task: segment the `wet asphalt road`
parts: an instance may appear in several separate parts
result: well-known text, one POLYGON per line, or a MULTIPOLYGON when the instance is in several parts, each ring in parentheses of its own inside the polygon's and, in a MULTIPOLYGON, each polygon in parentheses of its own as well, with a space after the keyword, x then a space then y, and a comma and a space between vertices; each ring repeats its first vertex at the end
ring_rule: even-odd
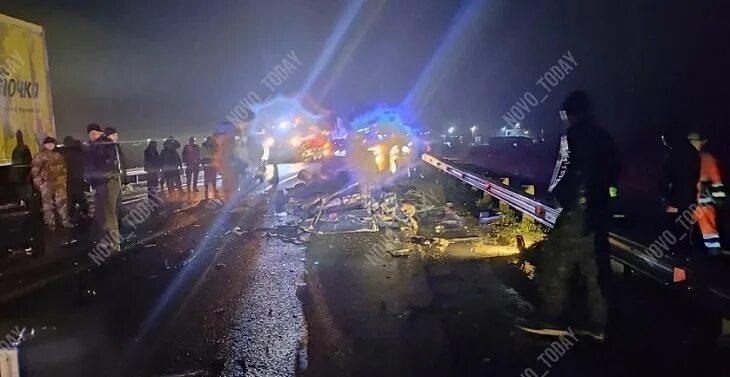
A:
MULTIPOLYGON (((0 307, 0 331, 7 335, 15 327, 34 329, 36 335, 24 344, 22 350, 24 368, 29 376, 147 376, 194 372, 204 375, 219 375, 224 367, 235 373, 235 365, 226 366, 228 347, 238 335, 244 340, 245 333, 236 331, 239 321, 259 314, 251 311, 247 298, 271 294, 270 286, 260 285, 264 280, 260 268, 265 250, 280 252, 290 245, 277 245, 267 240, 263 230, 278 222, 272 215, 273 208, 264 183, 242 196, 231 206, 190 205, 173 211, 166 207, 152 221, 164 224, 163 229, 148 229, 149 236, 117 257, 111 258, 101 266, 74 270, 44 287, 3 303, 0 307)), ((301 166, 281 169, 282 186, 294 184, 293 177, 301 166)), ((295 269, 277 264, 272 277, 297 276, 295 269)), ((289 307, 267 305, 266 316, 274 318, 267 310, 293 310, 289 307)), ((243 350, 241 358, 248 353, 255 355, 266 351, 264 345, 260 349, 243 350)), ((270 356, 264 353, 260 360, 271 360, 270 356)), ((292 258, 301 265, 300 257, 292 254, 292 258)), ((291 253, 303 253, 297 246, 291 253)), ((292 290, 292 302, 299 303, 292 290)), ((77 262, 88 264, 82 256, 77 262)), ((251 355, 252 365, 259 362, 251 355)), ((279 324, 272 324, 280 334, 279 324)), ((287 318, 295 318, 296 311, 287 318)))
MULTIPOLYGON (((612 314, 609 343, 599 344, 583 339, 573 342, 549 368, 539 358, 555 339, 532 336, 513 329, 514 319, 527 314, 536 300, 534 283, 513 264, 514 257, 490 257, 461 252, 447 253, 436 258, 415 256, 396 258, 382 252, 391 237, 386 232, 313 237, 308 245, 292 244, 265 232, 285 222, 274 214, 274 197, 257 188, 230 207, 192 207, 168 214, 164 222, 178 225, 98 267, 76 273, 0 306, 0 331, 5 334, 17 325, 35 329, 35 337, 23 345, 23 359, 28 376, 498 376, 530 376, 528 369, 540 375, 563 376, 605 375, 720 376, 725 354, 715 348, 716 319, 650 282, 637 279, 617 281, 621 298, 612 314)), ((290 177, 300 166, 282 168, 282 177, 290 177)), ((293 180, 282 183, 285 188, 297 182, 293 180)))
POLYGON ((613 315, 609 341, 603 345, 581 338, 550 368, 537 359, 555 339, 527 334, 512 327, 516 318, 526 316, 537 299, 533 283, 511 263, 514 259, 507 257, 490 258, 456 255, 436 260, 394 258, 384 254, 382 263, 374 264, 366 255, 373 245, 371 236, 360 235, 344 238, 319 239, 308 251, 307 257, 320 261, 305 278, 309 288, 304 300, 310 340, 308 376, 521 376, 530 367, 540 375, 575 376, 643 376, 650 375, 673 376, 699 375, 718 376, 724 354, 714 349, 716 322, 705 313, 693 313, 686 304, 673 304, 673 297, 649 281, 619 282, 622 299, 613 315))
MULTIPOLYGON (((554 356, 551 344, 557 339, 530 335, 514 328, 515 320, 539 309, 537 288, 526 272, 517 267, 518 257, 493 257, 461 249, 451 249, 437 255, 393 257, 384 251, 390 240, 386 233, 360 234, 316 237, 307 249, 307 291, 302 295, 309 336, 309 365, 305 376, 648 376, 728 376, 730 372, 726 360, 730 349, 716 347, 720 321, 717 316, 652 281, 614 275, 616 297, 610 316, 607 342, 599 343, 583 338, 564 346, 565 352, 552 361, 546 355, 554 356)), ((578 317, 588 315, 578 293, 572 314, 578 317)), ((469 195, 467 188, 446 185, 449 196, 469 195)), ((413 183, 424 191, 429 184, 426 180, 413 183)))

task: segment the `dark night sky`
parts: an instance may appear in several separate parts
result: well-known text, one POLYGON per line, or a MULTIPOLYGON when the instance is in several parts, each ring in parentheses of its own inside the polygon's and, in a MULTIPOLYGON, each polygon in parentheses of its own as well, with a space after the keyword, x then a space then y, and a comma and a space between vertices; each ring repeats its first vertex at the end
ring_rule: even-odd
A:
MULTIPOLYGON (((569 49, 578 62, 578 67, 522 123, 527 127, 554 135, 560 128, 556 114, 561 98, 571 90, 584 87, 593 95, 601 121, 626 145, 657 141, 658 130, 666 124, 680 124, 726 135, 730 119, 728 38, 730 34, 726 1, 623 0, 484 1, 474 25, 455 41, 457 47, 445 56, 439 81, 432 77, 433 94, 418 119, 426 126, 440 130, 451 121, 464 128, 476 122, 485 134, 503 125, 502 116, 526 91, 541 92, 535 81, 569 49)), ((144 138, 184 132, 201 133, 217 124, 250 90, 265 95, 268 90, 258 81, 292 49, 303 64, 279 89, 284 95, 301 89, 338 20, 352 0, 210 0, 206 1, 36 0, 2 0, 0 12, 44 25, 47 33, 58 135, 79 134, 85 124, 94 121, 121 129, 125 138, 144 138)), ((398 103, 406 96, 434 54, 460 8, 468 2, 441 0, 366 0, 344 43, 309 93, 326 107, 346 116, 378 103, 398 103)))

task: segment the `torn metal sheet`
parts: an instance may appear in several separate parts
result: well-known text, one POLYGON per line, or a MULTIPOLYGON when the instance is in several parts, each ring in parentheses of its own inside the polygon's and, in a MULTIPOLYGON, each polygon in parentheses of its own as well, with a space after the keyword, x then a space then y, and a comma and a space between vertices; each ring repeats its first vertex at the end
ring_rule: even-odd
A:
POLYGON ((362 209, 368 206, 370 201, 368 196, 364 194, 360 193, 355 193, 357 194, 348 195, 340 197, 334 198, 327 203, 324 207, 324 212, 337 212, 356 209, 362 209))
POLYGON ((303 231, 319 234, 335 234, 348 233, 371 232, 378 232, 378 227, 374 217, 369 209, 358 209, 348 211, 328 213, 316 218, 305 220, 302 224, 303 231))

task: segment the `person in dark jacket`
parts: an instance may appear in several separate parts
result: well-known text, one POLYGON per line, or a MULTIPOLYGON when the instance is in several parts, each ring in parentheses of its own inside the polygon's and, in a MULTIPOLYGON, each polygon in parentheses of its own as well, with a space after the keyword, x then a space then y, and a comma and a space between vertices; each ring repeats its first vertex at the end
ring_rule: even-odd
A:
POLYGON ((173 136, 169 136, 163 143, 163 149, 167 147, 169 145, 172 149, 176 150, 180 149, 181 145, 179 141, 176 140, 173 136))
MULTIPOLYGON (((171 145, 173 149, 177 150, 178 149, 180 148, 180 144, 173 136, 169 136, 168 138, 163 141, 162 148, 164 149, 166 145, 171 145)), ((159 178, 160 186, 160 190, 164 192, 165 188, 166 180, 164 179, 164 175, 161 170, 160 175, 160 180, 159 178)))
POLYGON ((157 195, 157 187, 159 179, 159 174, 161 167, 161 159, 157 147, 157 141, 151 140, 144 152, 144 168, 146 172, 148 195, 151 199, 157 195))
POLYGON ((195 138, 190 136, 189 143, 183 148, 182 155, 182 159, 186 166, 186 181, 187 191, 191 192, 191 186, 194 192, 199 192, 197 185, 200 167, 200 147, 195 142, 195 138))
POLYGON ((691 211, 691 207, 697 203, 698 190, 697 185, 700 175, 700 156, 698 152, 690 143, 686 137, 686 133, 681 131, 680 127, 670 127, 662 136, 662 141, 667 150, 661 171, 660 184, 660 191, 665 213, 665 228, 671 231, 677 239, 677 243, 672 246, 672 252, 687 254, 691 251, 691 237, 681 237, 687 231, 675 220, 683 216, 684 211, 691 211))
POLYGON ((661 173, 660 188, 663 202, 667 213, 677 213, 695 203, 698 192, 697 185, 700 175, 700 156, 698 152, 690 143, 681 131, 675 130, 669 130, 662 135, 662 142, 667 149, 661 173))
MULTIPOLYGON (((182 168, 182 162, 179 154, 176 149, 175 144, 168 139, 164 143, 163 149, 160 154, 163 179, 165 180, 168 187, 168 192, 171 193, 174 191, 181 191, 180 169, 182 168)), ((178 147, 179 143, 177 143, 178 147)))
POLYGON ((576 271, 580 272, 581 285, 585 288, 590 316, 588 321, 571 325, 574 329, 597 339, 603 339, 608 315, 607 297, 609 292, 610 269, 608 255, 607 223, 609 218, 608 207, 610 199, 609 188, 616 182, 619 171, 617 148, 610 134, 595 123, 588 95, 580 90, 570 94, 563 103, 560 115, 567 128, 561 139, 559 156, 549 189, 555 196, 562 210, 554 228, 542 246, 544 256, 538 269, 537 280, 542 296, 543 311, 547 324, 542 330, 566 329, 564 318, 571 289, 569 285, 576 271))
POLYGON ((10 184, 14 186, 15 192, 19 201, 22 206, 28 205, 32 195, 32 188, 30 183, 30 179, 32 156, 30 149, 25 145, 22 131, 18 130, 16 133, 16 147, 13 149, 11 157, 11 166, 8 179, 10 184))
POLYGON ((216 187, 217 181, 217 175, 218 171, 215 162, 216 152, 216 144, 212 136, 208 136, 202 145, 201 152, 201 161, 204 171, 204 184, 205 198, 210 200, 208 188, 212 188, 214 198, 218 196, 218 192, 216 187))
POLYGON ((94 189, 94 201, 95 207, 94 224, 97 239, 95 249, 106 254, 120 251, 120 238, 117 207, 121 193, 121 173, 118 151, 113 140, 106 136, 99 124, 91 124, 87 126, 89 140, 86 163, 86 179, 94 189))
POLYGON ((89 216, 89 208, 86 196, 89 186, 84 179, 84 164, 85 158, 81 141, 77 140, 70 136, 64 137, 63 146, 59 150, 65 161, 67 169, 67 184, 69 211, 72 218, 75 220, 89 216))

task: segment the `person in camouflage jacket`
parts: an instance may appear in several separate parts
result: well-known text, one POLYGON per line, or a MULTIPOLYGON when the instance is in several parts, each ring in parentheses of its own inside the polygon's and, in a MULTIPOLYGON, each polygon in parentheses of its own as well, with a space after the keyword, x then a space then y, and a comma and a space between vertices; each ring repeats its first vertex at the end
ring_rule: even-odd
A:
POLYGON ((56 140, 51 137, 46 137, 43 143, 43 148, 32 160, 32 164, 31 173, 34 185, 37 187, 41 195, 43 214, 46 225, 53 230, 56 224, 54 211, 57 212, 60 219, 64 227, 72 227, 69 217, 67 205, 67 170, 64 159, 60 153, 55 150, 56 144, 56 140))

